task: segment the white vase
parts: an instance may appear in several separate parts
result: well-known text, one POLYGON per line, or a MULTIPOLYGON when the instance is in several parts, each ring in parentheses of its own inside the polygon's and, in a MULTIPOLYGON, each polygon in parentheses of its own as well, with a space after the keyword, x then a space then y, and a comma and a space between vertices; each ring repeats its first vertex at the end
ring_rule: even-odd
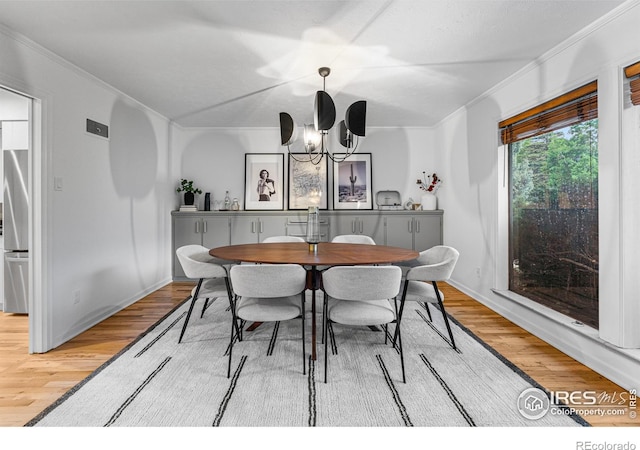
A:
POLYGON ((429 192, 422 195, 421 200, 421 204, 422 210, 436 210, 437 208, 437 196, 434 194, 429 192))

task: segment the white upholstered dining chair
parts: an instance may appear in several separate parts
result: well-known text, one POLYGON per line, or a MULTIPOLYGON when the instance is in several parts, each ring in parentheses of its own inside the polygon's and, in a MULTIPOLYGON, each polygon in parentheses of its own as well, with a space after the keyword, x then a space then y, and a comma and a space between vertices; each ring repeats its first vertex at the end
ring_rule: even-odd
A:
POLYGON ((273 236, 267 237, 263 239, 262 243, 276 243, 297 242, 305 242, 304 238, 297 236, 293 236, 283 235, 281 236, 273 236))
POLYGON ((400 323, 396 298, 400 292, 402 273, 401 268, 394 266, 340 266, 327 269, 323 274, 323 288, 326 294, 324 304, 323 316, 325 317, 324 324, 324 379, 327 383, 328 361, 327 343, 330 339, 328 334, 331 324, 339 324, 351 326, 364 326, 383 325, 385 332, 385 344, 387 340, 387 324, 396 322, 397 339, 401 365, 403 382, 406 382, 400 323))
POLYGON ((303 374, 306 374, 305 348, 305 310, 304 301, 307 274, 305 269, 301 266, 296 264, 257 264, 253 265, 237 265, 232 267, 230 271, 231 282, 234 289, 235 299, 233 303, 231 337, 230 341, 227 377, 230 376, 232 353, 235 336, 239 332, 237 324, 238 320, 256 322, 277 322, 301 318, 302 331, 301 335, 302 347, 303 374))
POLYGON ((363 244, 376 245, 375 241, 369 236, 365 235, 336 235, 332 240, 333 243, 346 243, 363 244))
MULTIPOLYGON (((367 235, 346 234, 344 235, 338 235, 333 238, 331 242, 334 243, 344 243, 357 244, 376 245, 375 241, 371 237, 367 235)), ((318 267, 318 271, 322 272, 329 268, 329 266, 322 266, 318 267)), ((323 343, 325 338, 324 329, 324 320, 325 318, 323 314, 323 328, 322 341, 323 343)))
POLYGON ((399 314, 401 319, 406 302, 422 302, 426 310, 430 321, 432 319, 428 304, 436 304, 440 310, 449 336, 449 343, 453 349, 457 349, 443 301, 445 296, 438 288, 437 282, 443 282, 449 279, 459 258, 459 252, 453 247, 439 245, 421 252, 417 258, 407 263, 401 263, 404 275, 403 291, 402 295, 403 299, 399 314))
POLYGON ((233 301, 233 295, 228 273, 230 266, 234 264, 233 262, 219 259, 211 256, 208 249, 200 245, 188 245, 180 247, 176 251, 177 257, 186 276, 189 278, 198 280, 197 285, 191 290, 191 303, 183 325, 179 339, 180 344, 184 335, 196 301, 201 298, 205 299, 201 315, 202 318, 209 303, 209 300, 224 297, 228 299, 231 305, 233 301))

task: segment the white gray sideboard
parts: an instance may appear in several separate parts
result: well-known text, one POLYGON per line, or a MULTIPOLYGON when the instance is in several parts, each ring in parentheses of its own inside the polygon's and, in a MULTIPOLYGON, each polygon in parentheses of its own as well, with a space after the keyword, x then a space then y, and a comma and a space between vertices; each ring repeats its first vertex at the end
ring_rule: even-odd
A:
MULTIPOLYGON (((184 281, 186 278, 175 255, 175 250, 183 245, 198 244, 211 248, 228 245, 260 242, 265 238, 270 236, 287 235, 306 236, 307 211, 208 211, 188 212, 172 211, 173 281, 184 281)), ((343 211, 328 210, 320 212, 320 232, 322 241, 329 241, 338 235, 349 234, 363 234, 372 237, 378 245, 388 245, 421 251, 443 243, 443 211, 401 211, 371 210, 343 211)))

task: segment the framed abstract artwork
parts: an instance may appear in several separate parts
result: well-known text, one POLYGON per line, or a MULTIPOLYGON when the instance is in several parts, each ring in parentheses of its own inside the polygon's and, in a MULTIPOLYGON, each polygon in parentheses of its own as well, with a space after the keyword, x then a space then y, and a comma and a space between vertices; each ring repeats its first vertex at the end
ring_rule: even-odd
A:
POLYGON ((244 210, 284 210, 284 154, 266 154, 245 154, 245 173, 244 210))
MULTIPOLYGON (((371 153, 357 153, 349 156, 345 161, 339 162, 334 161, 333 170, 333 208, 336 210, 346 209, 350 210, 359 209, 373 209, 371 153)), ((336 158, 344 157, 344 154, 335 154, 336 158)))
POLYGON ((325 158, 318 164, 314 164, 308 160, 307 154, 295 154, 289 154, 288 169, 288 210, 305 210, 310 206, 316 206, 322 210, 328 209, 328 176, 327 178, 328 167, 327 158, 325 158))

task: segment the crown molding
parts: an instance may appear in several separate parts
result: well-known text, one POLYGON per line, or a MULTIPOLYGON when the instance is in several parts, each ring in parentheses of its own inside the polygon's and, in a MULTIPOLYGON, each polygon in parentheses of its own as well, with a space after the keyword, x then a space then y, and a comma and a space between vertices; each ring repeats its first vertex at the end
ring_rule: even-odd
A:
POLYGON ((32 40, 4 25, 0 23, 0 33, 33 51, 34 52, 48 59, 54 63, 90 81, 99 85, 115 94, 119 97, 124 98, 156 116, 169 124, 170 119, 125 93, 121 91, 99 78, 58 55, 32 40))
POLYGON ((562 42, 546 52, 511 75, 498 83, 491 88, 439 121, 434 127, 438 127, 453 119, 460 113, 490 97, 505 86, 522 77, 528 73, 538 68, 557 55, 565 51, 583 40, 606 25, 623 15, 640 4, 640 0, 628 0, 611 11, 596 20, 562 42))

